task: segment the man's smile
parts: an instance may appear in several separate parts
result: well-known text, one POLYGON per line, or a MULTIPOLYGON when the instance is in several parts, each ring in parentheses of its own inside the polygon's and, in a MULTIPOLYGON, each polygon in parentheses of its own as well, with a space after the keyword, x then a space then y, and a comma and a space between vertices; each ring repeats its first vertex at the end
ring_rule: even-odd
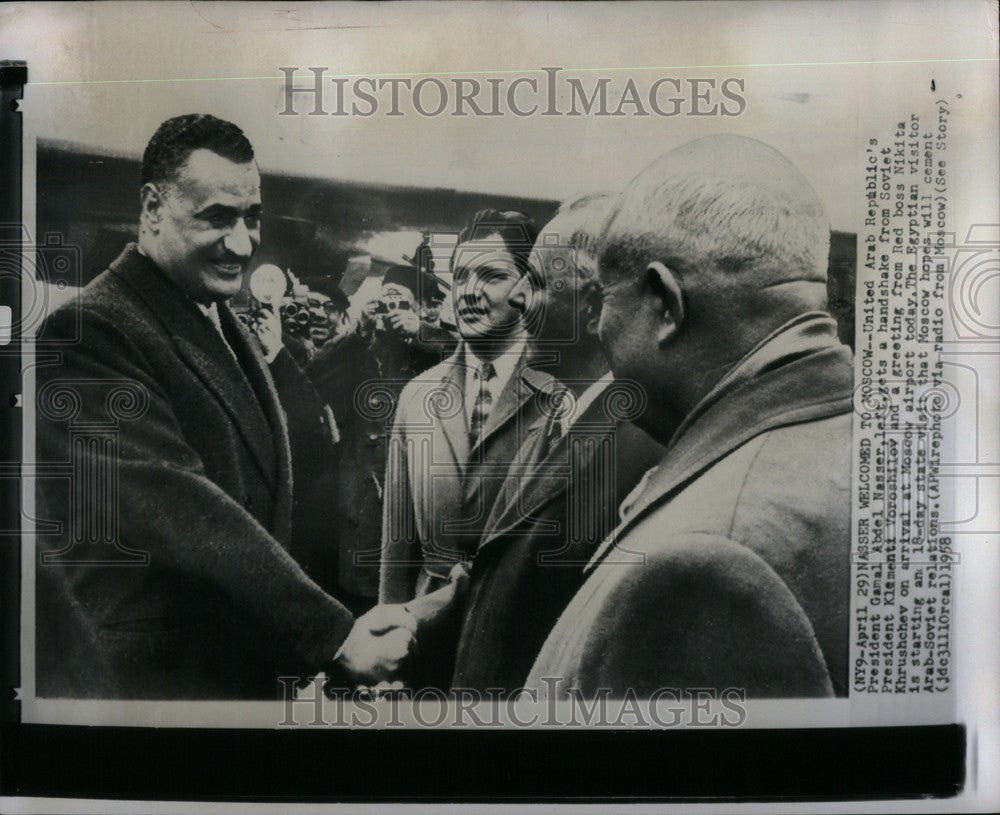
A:
POLYGON ((211 263, 215 269, 225 276, 234 277, 242 274, 244 269, 244 264, 240 262, 217 260, 212 260, 211 263))

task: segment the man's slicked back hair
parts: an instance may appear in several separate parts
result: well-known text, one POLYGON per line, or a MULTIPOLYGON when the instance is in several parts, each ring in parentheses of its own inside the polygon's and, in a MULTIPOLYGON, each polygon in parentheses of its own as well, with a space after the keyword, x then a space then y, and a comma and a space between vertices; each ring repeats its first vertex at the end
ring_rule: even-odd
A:
POLYGON ((474 240, 485 240, 494 235, 499 235, 507 251, 512 255, 521 274, 527 273, 529 267, 528 260, 533 246, 538 236, 538 227, 532 218, 523 212, 510 210, 504 211, 493 209, 477 211, 459 235, 456 249, 463 243, 474 240))
POLYGON ((179 170, 194 150, 207 149, 233 162, 243 164, 255 160, 252 146, 240 128, 234 124, 207 114, 187 114, 169 119, 160 125, 146 146, 142 162, 142 184, 151 183, 158 184, 176 180, 179 170))

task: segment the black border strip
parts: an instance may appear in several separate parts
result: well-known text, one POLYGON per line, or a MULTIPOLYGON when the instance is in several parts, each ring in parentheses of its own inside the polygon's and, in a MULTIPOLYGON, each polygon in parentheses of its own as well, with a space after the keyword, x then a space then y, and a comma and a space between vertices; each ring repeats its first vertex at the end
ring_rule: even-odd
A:
POLYGON ((0 283, 0 303, 11 307, 13 328, 10 344, 0 347, 0 440, 0 656, 0 721, 19 721, 20 705, 15 699, 15 689, 20 683, 20 479, 22 412, 15 395, 21 391, 21 346, 19 334, 21 319, 21 257, 23 233, 22 206, 22 115, 17 107, 27 80, 27 67, 24 61, 2 60, 0 64, 0 251, 3 255, 0 283))
POLYGON ((887 728, 698 731, 600 730, 473 731, 209 730, 91 727, 9 724, 0 728, 0 794, 89 798, 206 801, 397 802, 576 802, 694 800, 853 800, 955 796, 962 790, 965 775, 966 729, 958 725, 887 728))

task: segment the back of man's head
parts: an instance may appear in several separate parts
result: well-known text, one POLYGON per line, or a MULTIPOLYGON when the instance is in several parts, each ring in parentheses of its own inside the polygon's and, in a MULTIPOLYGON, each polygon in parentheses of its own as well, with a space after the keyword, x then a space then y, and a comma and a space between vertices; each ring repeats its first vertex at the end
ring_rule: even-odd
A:
POLYGON ((806 307, 823 308, 829 249, 829 224, 821 202, 805 178, 780 152, 754 139, 728 135, 702 138, 672 150, 642 171, 625 189, 606 225, 602 243, 602 269, 611 279, 643 274, 650 261, 661 261, 683 280, 689 293, 706 290, 715 295, 735 294, 743 299, 763 290, 783 286, 806 307))
POLYGON ((558 237, 558 245, 567 247, 572 252, 576 271, 582 280, 590 281, 597 277, 599 243, 603 226, 615 197, 613 193, 606 191, 596 191, 577 195, 567 199, 560 205, 554 217, 545 228, 546 235, 555 233, 558 237))
POLYGON ((255 159, 253 148, 241 129, 234 124, 207 114, 187 114, 169 119, 161 124, 146 146, 142 162, 142 184, 159 184, 175 181, 179 171, 194 150, 207 149, 235 163, 246 164, 255 159))
POLYGON ((511 302, 524 311, 526 329, 535 336, 536 344, 554 342, 566 353, 568 345, 578 346, 582 343, 596 342, 596 322, 600 312, 600 285, 598 277, 598 248, 601 232, 611 204, 615 200, 614 193, 600 191, 576 195, 563 202, 552 219, 545 225, 532 251, 530 276, 522 281, 512 294, 511 302))

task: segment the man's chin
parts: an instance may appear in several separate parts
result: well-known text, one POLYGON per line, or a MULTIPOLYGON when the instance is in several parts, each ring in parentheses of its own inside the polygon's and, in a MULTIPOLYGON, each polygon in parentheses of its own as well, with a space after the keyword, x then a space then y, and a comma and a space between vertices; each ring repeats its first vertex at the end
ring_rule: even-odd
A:
POLYGON ((212 299, 217 301, 222 300, 227 300, 235 295, 241 290, 243 277, 241 273, 232 278, 215 275, 208 283, 208 288, 212 299))
POLYGON ((487 323, 459 324, 459 332, 463 339, 472 342, 497 342, 513 338, 516 334, 518 326, 497 326, 487 323))

